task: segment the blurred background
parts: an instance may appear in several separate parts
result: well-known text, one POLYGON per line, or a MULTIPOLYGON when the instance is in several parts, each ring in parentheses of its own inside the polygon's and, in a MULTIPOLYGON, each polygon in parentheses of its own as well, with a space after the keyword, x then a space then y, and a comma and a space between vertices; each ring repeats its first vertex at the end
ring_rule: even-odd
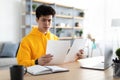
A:
MULTIPOLYGON (((114 48, 115 50, 118 46, 119 48, 120 34, 119 36, 120 32, 120 4, 119 6, 120 0, 43 0, 49 2, 57 3, 65 5, 67 5, 83 9, 85 14, 84 17, 84 21, 82 25, 84 26, 84 31, 83 29, 84 35, 83 33, 83 38, 87 38, 88 34, 92 34, 91 35, 94 39, 95 37, 96 43, 98 43, 107 39, 107 40, 111 40, 114 46, 114 48)), ((22 13, 23 7, 22 3, 26 0, 0 0, 0 42, 8 42, 6 41, 13 42, 20 42, 20 41, 22 38, 22 30, 21 32, 22 26, 22 13)))

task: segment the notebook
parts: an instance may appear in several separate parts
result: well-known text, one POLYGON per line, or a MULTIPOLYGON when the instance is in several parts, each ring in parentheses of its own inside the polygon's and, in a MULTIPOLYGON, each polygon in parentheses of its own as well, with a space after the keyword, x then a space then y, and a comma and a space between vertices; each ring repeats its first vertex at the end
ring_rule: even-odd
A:
POLYGON ((100 70, 104 70, 108 68, 108 67, 112 65, 112 61, 113 49, 111 43, 108 42, 103 44, 104 46, 103 45, 103 50, 104 56, 100 56, 88 58, 78 60, 80 64, 81 69, 82 68, 93 69, 100 70))
POLYGON ((45 66, 35 65, 33 66, 27 67, 27 72, 33 75, 37 75, 44 74, 52 73, 65 72, 70 71, 66 68, 64 68, 57 66, 45 66))

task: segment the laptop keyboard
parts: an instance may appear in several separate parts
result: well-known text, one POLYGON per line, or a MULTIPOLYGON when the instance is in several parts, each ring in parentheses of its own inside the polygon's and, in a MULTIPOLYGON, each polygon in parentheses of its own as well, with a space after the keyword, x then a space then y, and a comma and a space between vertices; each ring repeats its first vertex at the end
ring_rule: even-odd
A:
POLYGON ((105 68, 104 67, 104 62, 102 62, 97 64, 93 67, 105 68))

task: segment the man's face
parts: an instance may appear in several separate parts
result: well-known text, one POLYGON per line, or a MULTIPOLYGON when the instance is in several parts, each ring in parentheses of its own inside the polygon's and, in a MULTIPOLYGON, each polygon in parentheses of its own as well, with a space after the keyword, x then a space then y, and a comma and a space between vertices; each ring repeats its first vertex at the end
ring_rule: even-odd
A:
POLYGON ((48 15, 46 16, 42 16, 38 18, 40 19, 36 19, 37 23, 38 23, 38 27, 39 31, 40 31, 45 34, 50 28, 52 23, 52 15, 48 15))

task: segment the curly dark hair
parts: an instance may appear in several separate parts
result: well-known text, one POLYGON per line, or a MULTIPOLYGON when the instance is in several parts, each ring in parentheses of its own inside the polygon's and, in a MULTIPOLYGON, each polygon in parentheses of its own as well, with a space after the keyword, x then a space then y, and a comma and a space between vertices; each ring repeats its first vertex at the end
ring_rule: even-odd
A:
POLYGON ((55 14, 56 13, 54 9, 52 7, 45 4, 38 6, 36 10, 36 18, 40 19, 39 18, 39 17, 48 15, 52 15, 53 18, 55 14))

